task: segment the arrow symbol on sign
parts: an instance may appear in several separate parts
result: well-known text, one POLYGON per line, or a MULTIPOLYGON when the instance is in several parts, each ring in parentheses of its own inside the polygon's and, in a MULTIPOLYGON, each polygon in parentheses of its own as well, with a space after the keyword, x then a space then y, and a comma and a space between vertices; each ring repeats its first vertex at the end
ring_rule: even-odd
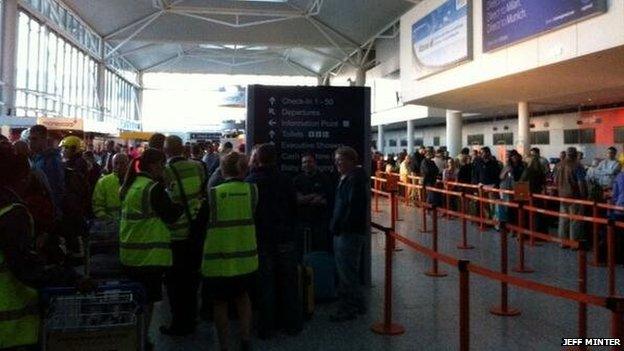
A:
POLYGON ((275 120, 271 119, 269 122, 269 125, 272 127, 276 126, 277 122, 275 120))
POLYGON ((272 96, 269 100, 269 101, 271 105, 272 107, 276 101, 277 100, 273 97, 272 96))
POLYGON ((271 130, 269 133, 270 138, 272 139, 274 138, 276 134, 275 131, 271 130))

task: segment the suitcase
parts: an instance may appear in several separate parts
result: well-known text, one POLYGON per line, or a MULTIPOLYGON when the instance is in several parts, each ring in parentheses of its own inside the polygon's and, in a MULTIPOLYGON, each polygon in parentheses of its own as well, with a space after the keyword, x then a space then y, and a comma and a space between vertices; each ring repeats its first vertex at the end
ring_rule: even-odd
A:
POLYGON ((313 284, 314 274, 312 268, 302 265, 298 265, 299 287, 299 297, 302 303, 303 307, 302 309, 305 320, 310 320, 314 312, 315 304, 315 293, 313 284))
POLYGON ((311 268, 313 270, 314 290, 314 294, 316 301, 330 301, 337 298, 336 283, 336 272, 335 261, 332 255, 327 252, 318 251, 307 254, 304 257, 304 265, 311 268))

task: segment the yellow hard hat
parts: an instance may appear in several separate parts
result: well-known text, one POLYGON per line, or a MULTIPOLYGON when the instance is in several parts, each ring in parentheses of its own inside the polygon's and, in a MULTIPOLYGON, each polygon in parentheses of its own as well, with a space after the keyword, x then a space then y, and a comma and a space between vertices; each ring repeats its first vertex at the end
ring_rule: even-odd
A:
POLYGON ((68 136, 61 140, 59 146, 62 147, 70 148, 74 147, 76 151, 82 151, 83 149, 83 143, 82 141, 79 137, 71 135, 73 136, 68 136))

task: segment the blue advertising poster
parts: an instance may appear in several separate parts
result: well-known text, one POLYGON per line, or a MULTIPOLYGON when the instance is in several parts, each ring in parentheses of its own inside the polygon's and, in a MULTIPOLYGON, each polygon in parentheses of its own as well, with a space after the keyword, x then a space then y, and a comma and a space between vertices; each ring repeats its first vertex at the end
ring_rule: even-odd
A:
POLYGON ((449 68, 456 64, 472 58, 471 21, 470 0, 447 0, 446 2, 422 18, 412 25, 412 44, 417 74, 417 78, 422 78, 449 68))
POLYGON ((607 11, 607 0, 483 0, 483 51, 487 52, 520 41, 547 31, 552 30, 607 11))

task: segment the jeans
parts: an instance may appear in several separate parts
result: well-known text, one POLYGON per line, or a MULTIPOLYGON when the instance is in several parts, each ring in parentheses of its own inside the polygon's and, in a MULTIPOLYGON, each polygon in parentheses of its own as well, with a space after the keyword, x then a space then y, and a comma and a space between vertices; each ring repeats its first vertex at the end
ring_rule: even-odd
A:
POLYGON ((338 295, 339 297, 339 305, 338 309, 339 313, 355 314, 366 310, 363 294, 363 288, 360 282, 361 259, 365 236, 354 234, 343 234, 334 237, 334 249, 339 281, 338 295))
MULTIPOLYGON (((583 238, 585 237, 581 234, 582 222, 577 221, 561 217, 563 218, 559 218, 558 234, 560 238, 564 239, 579 240, 585 239, 583 238)), ((560 203, 560 212, 563 213, 573 215, 579 215, 581 211, 581 205, 574 204, 570 204, 560 203)))

